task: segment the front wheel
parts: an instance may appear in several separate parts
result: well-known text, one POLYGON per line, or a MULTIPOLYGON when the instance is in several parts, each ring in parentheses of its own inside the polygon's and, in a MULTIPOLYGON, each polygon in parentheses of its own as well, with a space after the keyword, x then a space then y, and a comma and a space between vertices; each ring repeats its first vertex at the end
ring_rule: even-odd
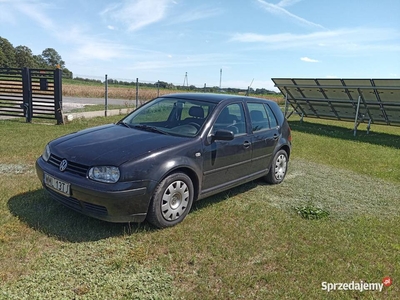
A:
POLYGON ((288 156, 285 150, 279 150, 275 155, 271 164, 271 166, 269 172, 266 176, 265 178, 267 182, 273 184, 277 184, 281 183, 284 179, 287 171, 288 163, 288 156))
POLYGON ((147 219, 150 223, 159 228, 171 227, 181 222, 190 211, 193 201, 193 192, 194 190, 192 181, 185 173, 173 173, 164 179, 156 188, 151 201, 147 217, 147 219))

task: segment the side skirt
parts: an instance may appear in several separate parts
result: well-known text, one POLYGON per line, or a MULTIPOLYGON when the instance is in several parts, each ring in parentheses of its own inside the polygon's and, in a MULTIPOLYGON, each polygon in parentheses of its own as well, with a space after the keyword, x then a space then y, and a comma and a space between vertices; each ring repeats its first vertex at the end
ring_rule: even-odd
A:
POLYGON ((204 190, 202 190, 197 199, 198 200, 203 199, 210 196, 224 191, 232 188, 246 183, 264 176, 268 174, 269 169, 267 169, 247 176, 236 179, 208 189, 204 190))

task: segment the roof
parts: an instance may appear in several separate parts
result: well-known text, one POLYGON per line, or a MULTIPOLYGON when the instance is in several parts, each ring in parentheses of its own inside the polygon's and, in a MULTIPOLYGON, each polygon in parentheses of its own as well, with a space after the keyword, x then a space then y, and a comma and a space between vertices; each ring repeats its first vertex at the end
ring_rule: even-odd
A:
POLYGON ((218 103, 225 100, 244 99, 255 99, 259 100, 272 101, 266 99, 250 97, 238 95, 225 94, 209 93, 178 93, 174 94, 169 94, 161 96, 163 97, 169 97, 187 99, 197 100, 201 100, 216 103, 218 103))

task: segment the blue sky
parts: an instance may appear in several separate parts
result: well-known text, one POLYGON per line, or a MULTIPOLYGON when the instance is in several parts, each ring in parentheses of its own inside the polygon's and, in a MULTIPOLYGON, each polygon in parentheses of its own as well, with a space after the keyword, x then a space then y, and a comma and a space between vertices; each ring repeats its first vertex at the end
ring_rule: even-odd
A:
POLYGON ((110 78, 133 81, 137 78, 141 81, 153 82, 160 80, 176 84, 184 84, 186 72, 189 85, 204 86, 219 86, 222 72, 222 87, 247 88, 251 83, 253 88, 274 89, 271 77, 344 78, 400 78, 400 0, 394 0, 224 0, 58 0, 0 0, 0 35, 10 41, 14 47, 21 45, 27 46, 36 54, 40 54, 46 48, 56 49, 75 76, 103 79, 105 74, 110 78))

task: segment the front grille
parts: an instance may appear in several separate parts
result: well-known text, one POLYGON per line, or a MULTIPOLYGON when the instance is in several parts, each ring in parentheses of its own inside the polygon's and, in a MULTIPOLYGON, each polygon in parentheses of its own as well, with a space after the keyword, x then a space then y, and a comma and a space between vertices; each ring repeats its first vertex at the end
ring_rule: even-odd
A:
POLYGON ((67 197, 60 194, 50 189, 46 190, 51 194, 52 198, 69 208, 81 213, 86 214, 98 216, 107 216, 108 212, 106 207, 78 200, 72 197, 67 197))
MULTIPOLYGON (((69 161, 68 160, 68 165, 65 171, 68 172, 76 174, 81 176, 86 177, 88 166, 87 166, 69 161)), ((61 158, 52 154, 51 155, 48 162, 58 168, 63 158, 61 158)))

